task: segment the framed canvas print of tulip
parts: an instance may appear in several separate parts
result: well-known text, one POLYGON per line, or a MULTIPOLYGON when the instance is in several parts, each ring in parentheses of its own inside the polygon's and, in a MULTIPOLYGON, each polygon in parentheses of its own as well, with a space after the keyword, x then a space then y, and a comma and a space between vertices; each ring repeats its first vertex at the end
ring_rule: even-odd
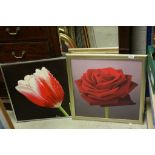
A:
POLYGON ((11 102, 14 113, 17 120, 18 121, 37 119, 49 118, 54 117, 66 117, 70 115, 69 100, 69 94, 68 81, 66 67, 66 60, 63 56, 59 58, 54 58, 42 60, 38 60, 25 62, 12 63, 6 64, 1 65, 1 69, 5 82, 11 102))
POLYGON ((146 55, 139 55, 107 54, 97 53, 99 54, 85 53, 80 53, 80 49, 78 53, 67 53, 67 65, 69 81, 70 95, 71 107, 71 111, 73 119, 83 119, 90 120, 109 121, 122 122, 135 123, 142 123, 143 121, 144 106, 145 98, 145 75, 146 55))
POLYGON ((0 101, 0 129, 14 129, 14 127, 10 118, 1 100, 0 101))

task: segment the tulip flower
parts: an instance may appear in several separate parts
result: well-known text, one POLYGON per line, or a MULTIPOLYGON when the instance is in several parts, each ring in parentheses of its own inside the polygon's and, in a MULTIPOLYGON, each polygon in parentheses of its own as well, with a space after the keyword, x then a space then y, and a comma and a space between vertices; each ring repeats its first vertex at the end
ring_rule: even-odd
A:
POLYGON ((18 81, 18 85, 15 87, 17 91, 27 98, 28 100, 37 105, 42 107, 53 108, 57 108, 66 116, 68 116, 67 112, 63 109, 61 105, 64 98, 64 91, 61 85, 51 73, 44 67, 41 68, 43 69, 36 69, 35 73, 34 73, 31 75, 26 75, 24 78, 24 80, 20 80, 18 81))

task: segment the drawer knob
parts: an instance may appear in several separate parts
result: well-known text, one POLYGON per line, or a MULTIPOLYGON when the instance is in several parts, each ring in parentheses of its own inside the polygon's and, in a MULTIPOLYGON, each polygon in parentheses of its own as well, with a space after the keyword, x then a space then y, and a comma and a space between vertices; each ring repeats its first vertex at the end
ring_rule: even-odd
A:
POLYGON ((23 50, 20 54, 18 52, 18 55, 16 55, 17 53, 14 51, 12 51, 12 56, 13 56, 17 59, 22 59, 26 53, 27 52, 23 50))
POLYGON ((11 35, 14 36, 18 34, 20 30, 20 27, 16 27, 16 28, 15 32, 10 32, 10 28, 8 27, 7 26, 6 30, 10 36, 11 35))

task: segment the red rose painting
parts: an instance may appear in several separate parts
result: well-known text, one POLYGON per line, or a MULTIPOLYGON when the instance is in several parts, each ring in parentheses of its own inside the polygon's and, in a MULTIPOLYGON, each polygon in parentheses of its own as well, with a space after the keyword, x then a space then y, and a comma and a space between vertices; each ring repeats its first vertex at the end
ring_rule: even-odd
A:
POLYGON ((75 81, 76 84, 81 95, 89 105, 109 106, 117 106, 134 104, 134 103, 131 99, 129 94, 137 85, 137 83, 133 82, 132 79, 132 75, 124 74, 122 70, 120 69, 109 68, 111 67, 107 68, 95 69, 89 69, 84 73, 83 74, 81 78, 75 81))

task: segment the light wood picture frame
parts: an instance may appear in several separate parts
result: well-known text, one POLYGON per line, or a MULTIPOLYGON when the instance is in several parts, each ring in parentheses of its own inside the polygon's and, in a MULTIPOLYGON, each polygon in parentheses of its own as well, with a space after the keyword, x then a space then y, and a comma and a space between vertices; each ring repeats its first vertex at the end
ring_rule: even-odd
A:
POLYGON ((3 104, 1 100, 0 101, 0 129, 14 129, 13 123, 12 122, 3 104))
POLYGON ((81 53, 79 49, 79 53, 70 53, 66 54, 67 58, 67 67, 69 84, 70 94, 71 110, 72 118, 75 119, 103 121, 121 122, 142 124, 143 122, 144 111, 145 95, 145 82, 146 73, 145 75, 146 67, 146 55, 138 55, 116 54, 110 54, 96 53, 96 54, 86 51, 89 53, 81 53), (110 87, 110 78, 115 81, 110 87), (102 77, 97 79, 97 76, 102 77), (107 85, 107 88, 103 85, 107 85), (104 81, 106 83, 101 83, 104 81))
POLYGON ((117 47, 107 47, 103 48, 69 48, 68 51, 70 53, 82 53, 89 54, 90 53, 95 54, 99 53, 98 54, 100 53, 109 54, 118 54, 119 52, 119 48, 117 47))

